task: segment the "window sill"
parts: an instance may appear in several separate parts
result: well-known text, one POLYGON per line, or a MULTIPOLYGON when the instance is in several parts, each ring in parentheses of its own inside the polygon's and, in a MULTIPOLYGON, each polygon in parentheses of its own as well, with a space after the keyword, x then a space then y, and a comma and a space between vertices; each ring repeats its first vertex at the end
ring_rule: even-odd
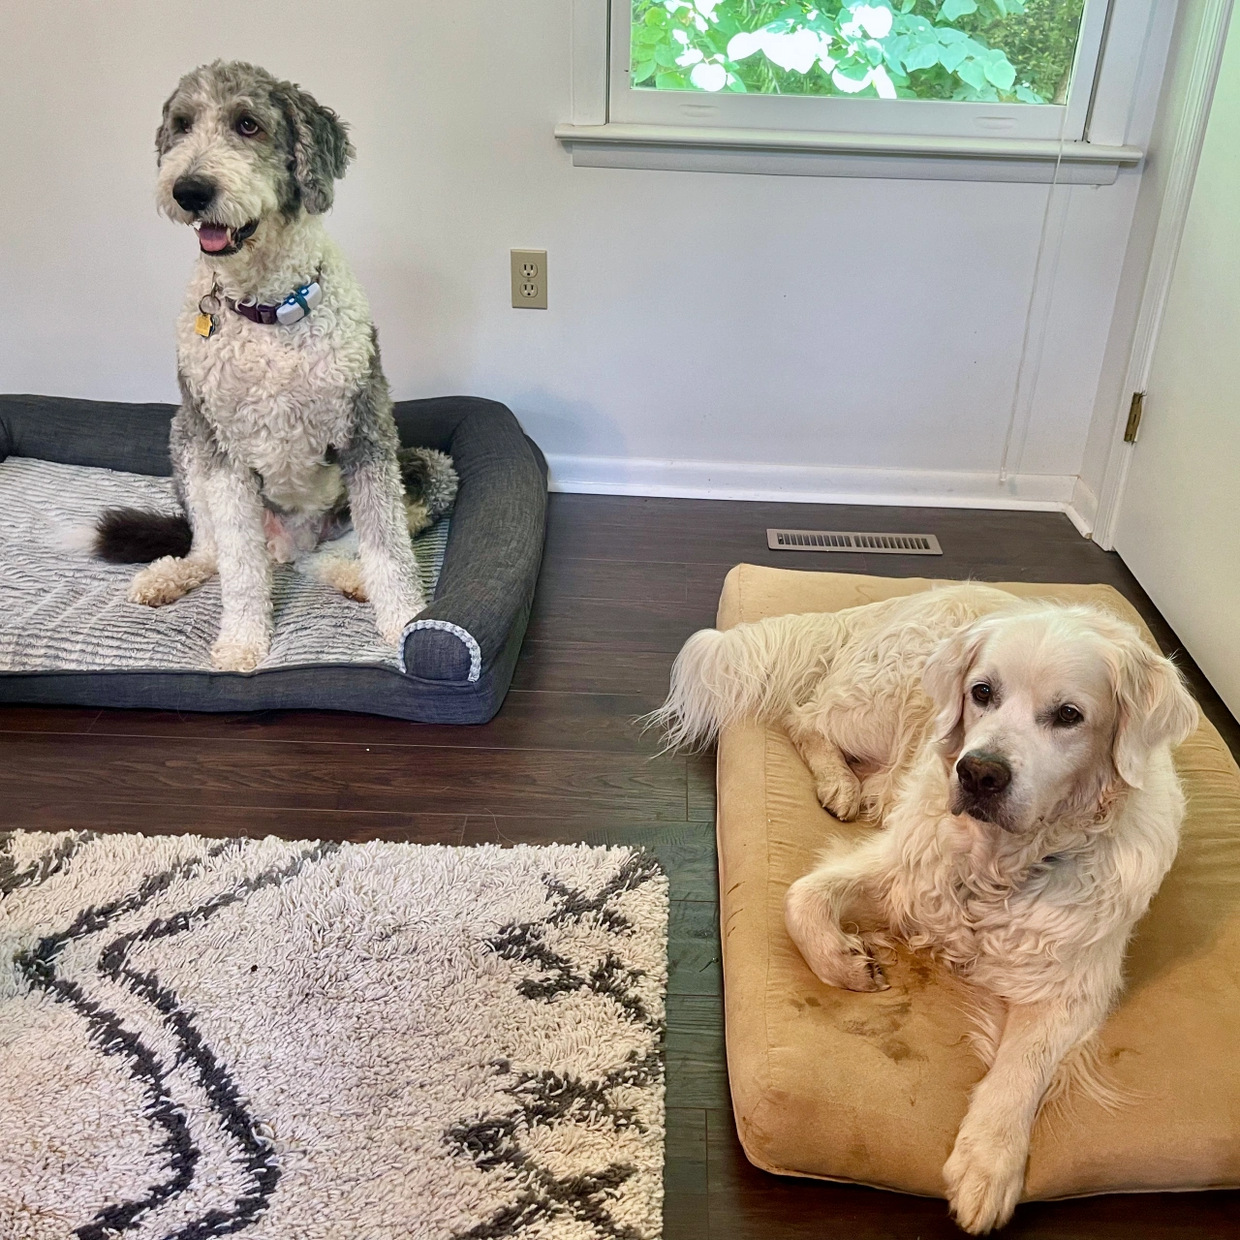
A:
POLYGON ((1079 142, 1060 144, 1056 140, 872 135, 608 123, 601 125, 558 124, 554 134, 571 153, 574 166, 815 176, 831 176, 1112 185, 1120 167, 1138 165, 1144 152, 1135 146, 1108 146, 1079 142))

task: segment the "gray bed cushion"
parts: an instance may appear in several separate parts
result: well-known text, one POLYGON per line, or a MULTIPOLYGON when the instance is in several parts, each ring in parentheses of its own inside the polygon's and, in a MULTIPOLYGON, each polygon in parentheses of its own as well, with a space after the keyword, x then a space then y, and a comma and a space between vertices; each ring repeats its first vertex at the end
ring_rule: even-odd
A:
MULTIPOLYGON (((227 711, 295 707, 355 710, 433 722, 483 722, 497 710, 510 682, 532 602, 545 529, 546 469, 542 456, 504 405, 474 398, 456 397, 398 403, 396 410, 402 443, 438 448, 452 455, 461 483, 432 604, 409 628, 394 663, 349 659, 306 667, 293 660, 245 675, 176 667, 136 670, 16 670, 0 674, 0 701, 227 711)), ((173 406, 120 404, 34 396, 0 396, 0 461, 21 458, 167 477, 170 473, 166 444, 173 406)))
MULTIPOLYGON (((172 514, 180 510, 169 478, 12 456, 0 462, 0 672, 29 671, 211 670, 210 651, 218 631, 221 608, 220 582, 217 576, 172 605, 154 609, 128 602, 125 593, 135 567, 100 562, 82 544, 99 513, 109 507, 127 507, 172 514)), ((372 606, 357 603, 292 565, 276 565, 273 582, 274 630, 271 648, 259 670, 321 664, 362 664, 398 668, 400 652, 378 635, 372 606)), ((413 543, 423 590, 432 598, 442 564, 450 523, 446 517, 422 533, 413 543)))

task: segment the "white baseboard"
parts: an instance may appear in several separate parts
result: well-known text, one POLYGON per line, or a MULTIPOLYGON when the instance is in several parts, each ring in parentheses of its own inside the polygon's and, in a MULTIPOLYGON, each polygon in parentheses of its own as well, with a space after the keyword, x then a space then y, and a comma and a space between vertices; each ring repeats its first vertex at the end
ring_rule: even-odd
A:
POLYGON ((1098 501, 1093 491, 1078 476, 1075 480, 1071 497, 1064 510, 1082 535, 1087 538, 1091 537, 1096 524, 1098 508, 1098 501))
POLYGON ((1064 511, 1085 535, 1084 511, 1088 511, 1090 522, 1097 507, 1092 495, 1074 475, 1014 475, 1001 484, 996 473, 857 468, 552 455, 548 456, 552 492, 832 504, 1064 511), (1079 495, 1093 504, 1073 511, 1079 495))

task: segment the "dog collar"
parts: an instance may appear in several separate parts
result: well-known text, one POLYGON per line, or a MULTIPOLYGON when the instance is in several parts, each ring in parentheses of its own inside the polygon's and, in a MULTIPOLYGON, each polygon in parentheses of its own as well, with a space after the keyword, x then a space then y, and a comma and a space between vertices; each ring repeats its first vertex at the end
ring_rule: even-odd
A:
POLYGON ((227 304, 237 313, 255 323, 270 325, 274 324, 291 325, 306 317, 322 300, 322 291, 317 279, 297 288, 278 304, 257 303, 253 297, 235 301, 227 298, 227 304))

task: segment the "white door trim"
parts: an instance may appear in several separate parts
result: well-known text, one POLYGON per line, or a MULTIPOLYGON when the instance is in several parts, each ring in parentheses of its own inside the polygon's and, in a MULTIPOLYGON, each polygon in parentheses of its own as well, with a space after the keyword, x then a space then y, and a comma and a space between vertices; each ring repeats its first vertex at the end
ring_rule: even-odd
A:
POLYGON ((1114 411, 1110 447, 1099 496, 1093 539, 1106 550, 1113 549, 1116 524, 1131 460, 1132 446, 1123 442, 1132 394, 1145 391, 1192 197, 1192 193, 1227 35, 1234 0, 1204 0, 1198 33, 1174 137, 1161 154, 1167 161, 1167 175, 1120 401, 1114 411))

